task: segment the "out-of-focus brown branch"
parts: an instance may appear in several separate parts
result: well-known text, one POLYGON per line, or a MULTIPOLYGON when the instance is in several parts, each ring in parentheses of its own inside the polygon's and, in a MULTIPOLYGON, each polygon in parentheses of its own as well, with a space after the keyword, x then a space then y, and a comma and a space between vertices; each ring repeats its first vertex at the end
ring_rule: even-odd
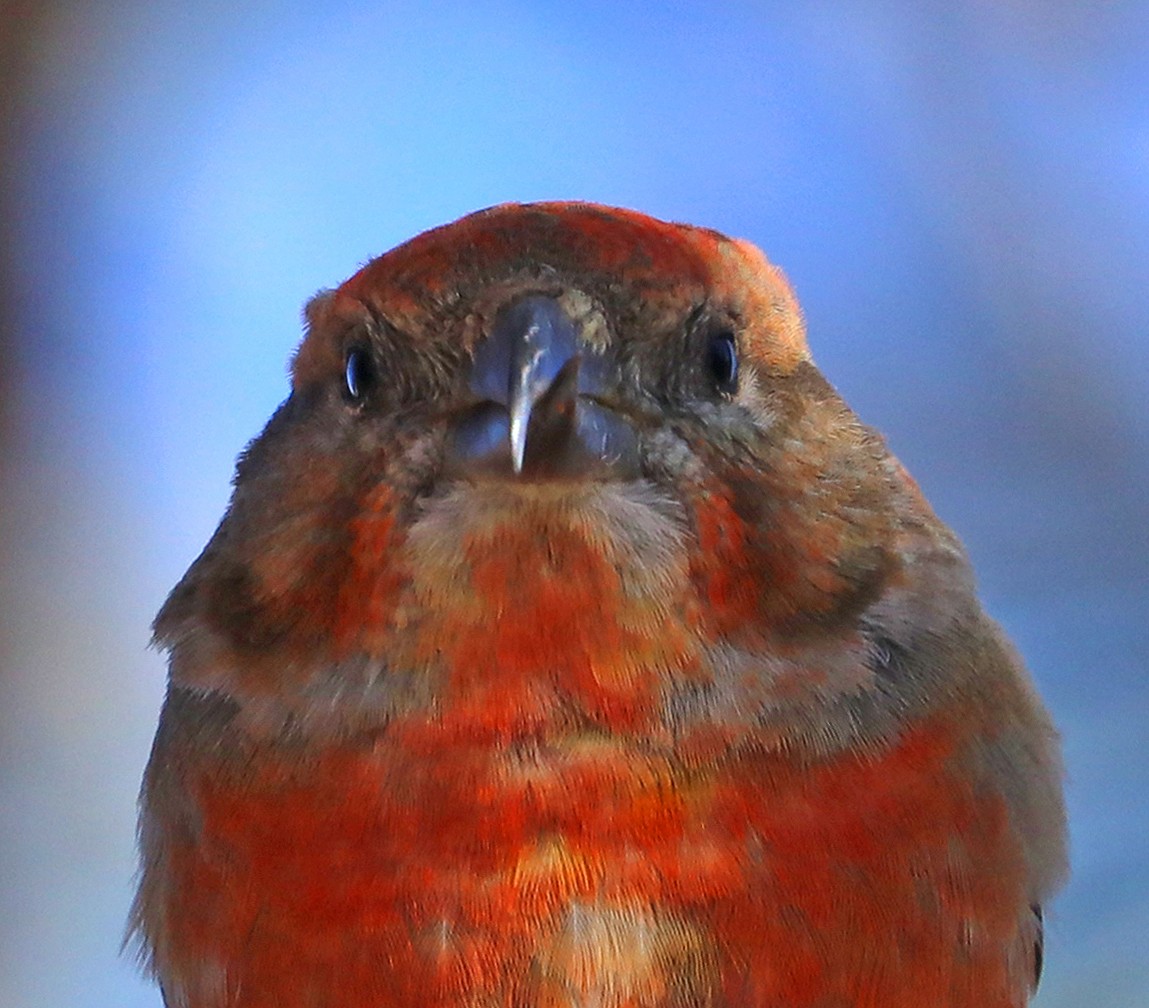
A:
MULTIPOLYGON (((19 188, 17 181, 23 137, 36 110, 31 87, 39 41, 59 7, 43 0, 4 0, 0 5, 0 599, 14 588, 11 568, 14 506, 13 470, 19 449, 19 420, 23 353, 19 346, 20 318, 26 298, 16 266, 19 254, 19 188)), ((0 677, 4 674, 4 656, 10 636, 4 623, 9 607, 0 602, 0 677)))

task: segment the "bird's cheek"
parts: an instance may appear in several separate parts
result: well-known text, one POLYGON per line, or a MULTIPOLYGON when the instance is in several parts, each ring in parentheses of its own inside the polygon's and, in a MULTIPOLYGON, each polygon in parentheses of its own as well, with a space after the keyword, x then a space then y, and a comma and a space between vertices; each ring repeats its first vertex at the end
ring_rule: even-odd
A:
MULTIPOLYGON (((354 651, 371 656, 382 652, 383 638, 404 580, 398 561, 402 536, 394 488, 385 482, 365 487, 350 505, 333 508, 330 501, 339 499, 335 487, 327 500, 299 499, 305 492, 314 497, 315 487, 294 493, 289 487, 277 510, 282 515, 245 554, 243 585, 249 602, 240 609, 250 613, 255 635, 269 638, 264 644, 276 643, 281 659, 343 659, 354 651)), ((225 589, 234 578, 223 578, 217 588, 225 589)), ((310 482, 322 482, 323 474, 313 473, 310 482)))
POLYGON ((693 514, 698 546, 692 557, 691 572, 703 606, 711 636, 748 641, 801 630, 809 619, 832 619, 846 599, 854 596, 855 588, 842 572, 840 558, 846 551, 847 524, 829 513, 812 521, 802 509, 782 499, 769 499, 769 491, 749 483, 744 493, 729 484, 709 487, 694 496, 693 514))
POLYGON ((383 655, 388 644, 388 632, 400 593, 407 580, 399 560, 403 535, 398 523, 393 490, 381 483, 367 494, 359 511, 350 523, 346 567, 335 598, 331 630, 333 657, 340 660, 355 650, 371 658, 383 655))
POLYGON ((714 636, 726 636, 749 624, 755 617, 759 604, 759 591, 755 578, 747 576, 747 567, 755 551, 745 525, 734 510, 729 495, 716 488, 695 496, 693 509, 698 545, 691 558, 691 575, 698 588, 708 628, 714 636))

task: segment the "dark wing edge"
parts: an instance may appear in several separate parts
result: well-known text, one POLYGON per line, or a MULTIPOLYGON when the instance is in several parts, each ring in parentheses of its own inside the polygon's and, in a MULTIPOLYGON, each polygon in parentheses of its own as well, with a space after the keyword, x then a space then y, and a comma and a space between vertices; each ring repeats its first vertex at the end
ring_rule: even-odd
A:
POLYGON ((1032 991, 1036 993, 1041 979, 1044 961, 1044 918, 1042 906, 1038 904, 1032 904, 1030 908, 1035 918, 1035 935, 1033 949, 1033 970, 1032 991))

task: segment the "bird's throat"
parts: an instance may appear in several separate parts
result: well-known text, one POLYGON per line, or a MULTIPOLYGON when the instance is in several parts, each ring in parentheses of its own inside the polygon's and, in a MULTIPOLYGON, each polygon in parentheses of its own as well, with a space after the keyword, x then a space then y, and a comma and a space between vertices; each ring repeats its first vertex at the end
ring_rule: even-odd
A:
POLYGON ((572 488, 539 486, 534 493, 501 482, 477 489, 470 487, 438 501, 408 535, 409 569, 419 572, 412 584, 412 603, 421 616, 409 635, 407 660, 418 666, 435 666, 441 683, 440 708, 493 730, 517 733, 538 729, 558 716, 576 715, 608 729, 638 728, 657 717, 661 679, 695 662, 685 616, 688 575, 682 533, 671 507, 640 485, 590 485, 572 488))

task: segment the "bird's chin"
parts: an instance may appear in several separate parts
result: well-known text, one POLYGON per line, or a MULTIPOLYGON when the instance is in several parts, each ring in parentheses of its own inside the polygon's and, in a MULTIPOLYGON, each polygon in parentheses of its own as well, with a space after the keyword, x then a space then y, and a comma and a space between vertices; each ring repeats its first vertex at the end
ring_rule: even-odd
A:
POLYGON ((505 409, 486 401, 464 412, 452 425, 448 441, 446 462, 450 472, 461 479, 470 476, 509 480, 526 484, 541 482, 630 481, 641 477, 640 454, 636 432, 630 421, 608 405, 581 396, 562 411, 536 410, 532 415, 520 450, 516 452, 511 417, 505 409))

